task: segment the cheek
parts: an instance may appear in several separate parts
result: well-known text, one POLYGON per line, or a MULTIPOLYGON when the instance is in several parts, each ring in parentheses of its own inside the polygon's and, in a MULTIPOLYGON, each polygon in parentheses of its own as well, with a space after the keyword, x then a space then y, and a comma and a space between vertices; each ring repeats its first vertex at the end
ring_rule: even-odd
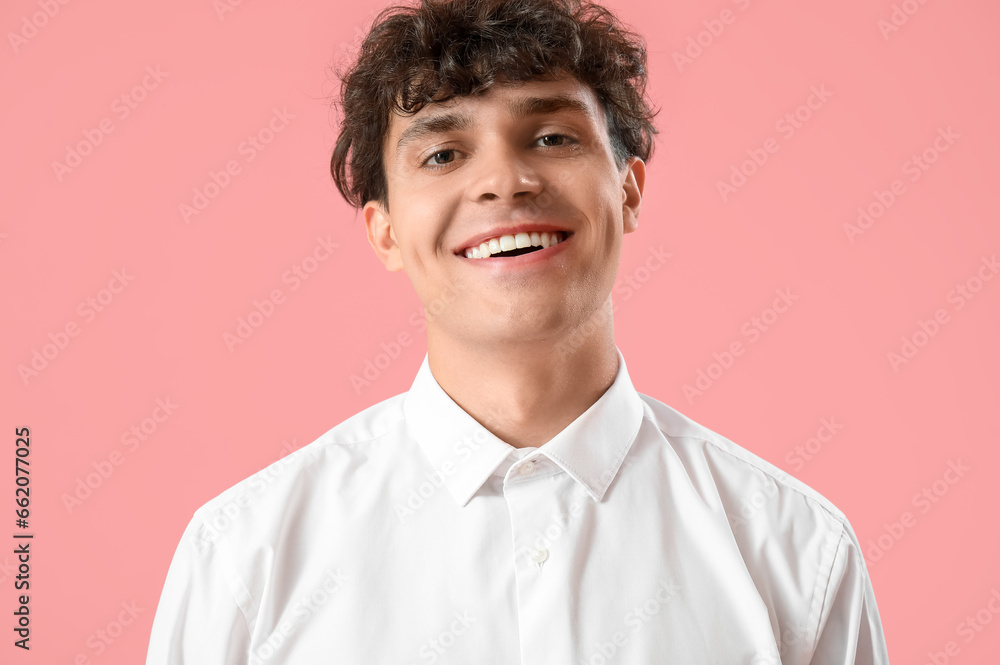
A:
POLYGON ((439 279, 442 271, 441 261, 445 259, 447 250, 443 240, 443 225, 440 211, 435 203, 402 198, 397 202, 394 229, 402 263, 411 281, 421 291, 433 287, 433 282, 439 279))
POLYGON ((595 199, 593 204, 595 213, 595 223, 609 250, 618 245, 622 232, 622 214, 619 190, 605 187, 595 199))

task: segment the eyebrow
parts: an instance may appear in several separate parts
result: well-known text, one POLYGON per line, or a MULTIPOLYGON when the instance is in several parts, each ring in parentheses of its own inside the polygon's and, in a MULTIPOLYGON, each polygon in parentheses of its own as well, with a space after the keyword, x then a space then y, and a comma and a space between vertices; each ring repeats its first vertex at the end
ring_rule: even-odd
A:
MULTIPOLYGON (((549 97, 535 97, 519 98, 507 101, 505 105, 512 117, 517 120, 539 115, 549 115, 561 112, 567 112, 580 115, 594 121, 592 112, 586 104, 576 98, 564 95, 557 95, 549 97)), ((403 131, 397 143, 396 152, 398 156, 410 144, 428 136, 455 131, 469 131, 473 125, 472 114, 451 112, 417 119, 403 131)))
POLYGON ((518 98, 508 101, 506 105, 509 112, 516 119, 522 119, 530 116, 554 114, 560 112, 570 112, 584 116, 589 119, 593 119, 590 108, 577 98, 563 95, 548 97, 536 97, 518 98))

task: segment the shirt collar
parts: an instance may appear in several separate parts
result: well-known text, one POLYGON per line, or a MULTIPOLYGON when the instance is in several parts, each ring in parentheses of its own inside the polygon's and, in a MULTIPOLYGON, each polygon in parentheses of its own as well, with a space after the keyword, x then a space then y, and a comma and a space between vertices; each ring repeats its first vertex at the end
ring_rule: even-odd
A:
MULTIPOLYGON (((404 400, 403 409, 408 426, 431 463, 432 467, 460 506, 465 506, 499 465, 516 449, 491 433, 460 407, 440 386, 430 370, 427 353, 404 400)), ((616 346, 619 365, 615 380, 600 398, 558 434, 524 459, 545 455, 584 487, 593 500, 600 501, 616 475, 638 432, 643 416, 643 404, 630 379, 623 356, 616 346)))

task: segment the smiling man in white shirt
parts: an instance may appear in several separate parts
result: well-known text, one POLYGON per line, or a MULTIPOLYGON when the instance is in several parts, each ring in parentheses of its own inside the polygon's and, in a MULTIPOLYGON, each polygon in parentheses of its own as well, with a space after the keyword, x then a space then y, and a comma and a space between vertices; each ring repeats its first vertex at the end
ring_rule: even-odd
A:
POLYGON ((421 301, 436 314, 427 320, 428 349, 410 389, 344 420, 317 440, 202 505, 188 525, 170 567, 153 626, 147 664, 400 663, 631 665, 656 663, 807 664, 888 663, 879 615, 858 542, 845 516, 821 495, 748 451, 634 388, 614 338, 611 295, 625 234, 636 231, 654 130, 645 97, 645 53, 640 41, 600 7, 556 0, 455 0, 393 10, 379 16, 342 88, 344 120, 331 167, 344 198, 363 211, 369 242, 388 270, 405 271, 421 301))

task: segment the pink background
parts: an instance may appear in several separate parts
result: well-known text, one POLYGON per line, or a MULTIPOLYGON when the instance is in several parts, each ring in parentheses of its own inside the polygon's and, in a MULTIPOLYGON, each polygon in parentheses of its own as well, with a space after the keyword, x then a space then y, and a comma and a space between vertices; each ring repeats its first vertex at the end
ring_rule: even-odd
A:
MULTIPOLYGON (((407 389, 425 351, 419 304, 404 274, 385 272, 365 240, 362 219, 340 199, 327 172, 336 121, 326 102, 339 89, 329 67, 347 59, 382 2, 243 2, 221 15, 211 0, 157 3, 12 0, 0 8, 3 169, 0 241, 3 467, 0 509, 0 661, 52 664, 142 662, 164 576, 183 528, 199 505, 365 407, 407 389), (32 432, 32 651, 13 649, 14 428, 32 432), (276 288, 285 298, 232 353, 223 339, 276 288), (349 380, 404 332, 412 339, 370 385, 356 391, 349 380), (231 160, 239 170, 186 222, 181 211, 231 160), (327 260, 313 262, 318 237, 340 245, 327 260), (36 375, 20 376, 36 351, 52 356, 36 375), (88 477, 97 487, 68 509, 65 502, 88 477), (71 148, 85 152, 74 169, 55 171, 71 148), (123 602, 141 609, 134 623, 118 627, 123 602), (274 108, 295 116, 270 134, 274 108), (302 282, 282 278, 294 266, 314 271, 302 282), (121 437, 145 422, 145 442, 121 437), (243 142, 256 135, 270 143, 250 152, 243 142), (156 399, 178 405, 165 420, 156 399), (103 299, 102 312, 91 311, 87 298, 103 299)), ((948 663, 995 663, 1000 647, 1000 622, 987 603, 1000 584, 997 506, 1000 282, 983 261, 1000 253, 997 186, 1000 7, 989 1, 799 3, 792 0, 688 2, 609 2, 649 43, 652 100, 662 108, 638 231, 627 237, 620 274, 639 287, 616 301, 617 337, 635 386, 778 465, 821 492, 847 514, 866 552, 893 663, 925 663, 954 641, 948 663), (767 160, 724 200, 716 184, 767 144, 767 160), (845 230, 862 206, 878 211, 876 192, 892 204, 851 242, 845 230), (765 312, 784 288, 799 297, 785 313, 765 312), (902 354, 904 336, 920 345, 911 359, 894 367, 888 353, 902 354), (745 351, 726 368, 710 366, 737 340, 745 351), (686 397, 700 370, 716 376, 701 396, 686 397), (655 271, 644 266, 651 249, 662 247, 672 257, 655 271), (674 57, 700 38, 704 46, 679 67, 674 57), (980 631, 960 631, 976 613, 992 621, 980 631), (843 427, 814 442, 825 418, 843 427), (781 118, 798 110, 802 121, 792 134, 781 118), (934 163, 914 172, 912 158, 925 152, 934 163), (755 315, 771 323, 754 338, 749 334, 755 315), (814 87, 832 95, 804 108, 814 87), (961 477, 946 473, 950 462, 968 467, 961 477), (882 34, 895 9, 899 29, 882 34), (948 322, 931 325, 937 309, 948 322)))

